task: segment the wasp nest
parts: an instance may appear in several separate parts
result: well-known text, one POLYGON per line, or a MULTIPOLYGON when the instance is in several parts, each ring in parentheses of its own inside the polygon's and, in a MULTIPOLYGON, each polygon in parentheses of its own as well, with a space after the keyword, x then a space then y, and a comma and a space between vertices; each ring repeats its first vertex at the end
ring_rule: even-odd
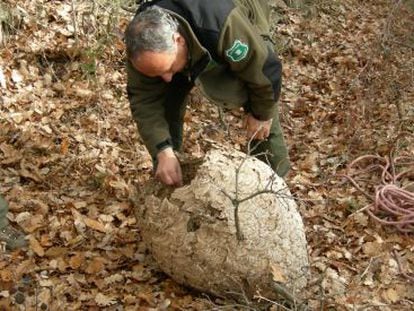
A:
MULTIPOLYGON (((169 189, 151 186, 136 209, 136 215, 143 239, 162 270, 178 282, 219 296, 227 296, 242 292, 245 297, 252 297, 259 292, 262 296, 272 299, 279 299, 281 295, 280 287, 294 297, 299 297, 307 282, 308 255, 303 223, 295 202, 285 182, 275 174, 271 168, 257 159, 236 151, 211 149, 198 165, 193 165, 194 174, 184 187, 173 189, 169 189)), ((184 165, 184 171, 189 167, 184 165)))

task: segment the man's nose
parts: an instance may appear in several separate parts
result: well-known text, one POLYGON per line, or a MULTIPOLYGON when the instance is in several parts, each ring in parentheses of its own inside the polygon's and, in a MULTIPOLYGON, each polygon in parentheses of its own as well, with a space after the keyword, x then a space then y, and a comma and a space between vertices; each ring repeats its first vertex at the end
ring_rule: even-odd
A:
POLYGON ((161 76, 161 77, 164 81, 168 83, 169 82, 171 82, 173 75, 172 73, 168 73, 161 76))

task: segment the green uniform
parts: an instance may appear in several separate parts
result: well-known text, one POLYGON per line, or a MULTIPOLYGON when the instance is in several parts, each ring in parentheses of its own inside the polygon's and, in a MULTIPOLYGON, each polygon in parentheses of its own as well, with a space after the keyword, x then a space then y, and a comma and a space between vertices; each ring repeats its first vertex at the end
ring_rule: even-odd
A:
POLYGON ((183 120, 187 96, 193 85, 197 84, 208 99, 227 109, 243 107, 257 119, 262 121, 273 119, 271 133, 268 139, 260 143, 254 152, 259 153, 268 152, 268 162, 280 176, 284 176, 290 167, 287 150, 279 122, 277 104, 281 87, 281 64, 274 52, 271 43, 267 40, 269 33, 269 8, 266 0, 240 0, 236 1, 222 0, 161 0, 151 2, 165 9, 176 18, 180 25, 181 34, 185 37, 189 51, 189 64, 183 72, 175 74, 171 82, 167 83, 160 78, 151 78, 137 72, 128 60, 127 65, 128 80, 127 89, 133 116, 136 121, 140 135, 153 158, 163 149, 170 146, 177 150, 181 147, 183 120))

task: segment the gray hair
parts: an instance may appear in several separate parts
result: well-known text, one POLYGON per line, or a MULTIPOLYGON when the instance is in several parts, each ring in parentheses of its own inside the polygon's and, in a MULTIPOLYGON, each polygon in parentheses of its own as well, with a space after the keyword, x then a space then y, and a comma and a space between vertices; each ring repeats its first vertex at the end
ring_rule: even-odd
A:
POLYGON ((128 58, 133 58, 145 51, 160 52, 174 52, 176 48, 174 40, 174 34, 178 32, 178 22, 168 13, 159 7, 154 5, 137 14, 129 24, 125 32, 125 37, 126 49, 128 58))

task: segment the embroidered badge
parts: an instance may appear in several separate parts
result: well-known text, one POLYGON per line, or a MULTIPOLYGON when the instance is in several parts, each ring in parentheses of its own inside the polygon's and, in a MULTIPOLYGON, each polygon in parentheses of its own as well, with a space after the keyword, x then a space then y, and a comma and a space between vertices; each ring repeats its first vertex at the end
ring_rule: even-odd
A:
POLYGON ((248 45, 244 43, 239 40, 235 40, 231 48, 225 51, 226 55, 234 62, 238 62, 242 60, 246 57, 249 50, 249 49, 248 45))

